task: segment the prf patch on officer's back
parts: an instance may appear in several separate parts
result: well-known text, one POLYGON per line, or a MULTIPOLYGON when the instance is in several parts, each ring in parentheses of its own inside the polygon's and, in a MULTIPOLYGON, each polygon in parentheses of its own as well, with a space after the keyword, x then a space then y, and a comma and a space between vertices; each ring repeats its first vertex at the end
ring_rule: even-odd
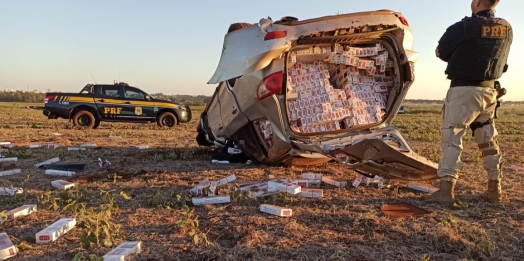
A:
POLYGON ((507 26, 505 25, 498 25, 492 24, 494 25, 483 25, 482 27, 481 38, 504 39, 508 38, 507 37, 507 26))

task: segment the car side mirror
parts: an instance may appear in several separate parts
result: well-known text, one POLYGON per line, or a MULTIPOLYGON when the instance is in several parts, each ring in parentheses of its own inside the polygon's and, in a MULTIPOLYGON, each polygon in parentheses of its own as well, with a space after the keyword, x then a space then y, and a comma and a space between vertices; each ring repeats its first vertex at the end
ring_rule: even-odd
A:
POLYGON ((146 100, 150 101, 151 100, 151 96, 147 95, 145 97, 146 100))

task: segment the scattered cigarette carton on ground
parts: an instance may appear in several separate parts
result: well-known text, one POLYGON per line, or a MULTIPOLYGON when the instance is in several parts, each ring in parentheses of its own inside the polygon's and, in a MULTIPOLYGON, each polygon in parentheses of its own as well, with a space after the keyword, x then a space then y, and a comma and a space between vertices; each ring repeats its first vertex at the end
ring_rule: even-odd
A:
POLYGON ((408 183, 408 188, 427 193, 432 193, 436 192, 439 188, 429 185, 420 183, 412 182, 410 183, 408 183))
POLYGON ((342 181, 335 179, 331 177, 322 176, 322 182, 339 187, 344 187, 348 184, 347 183, 346 181, 342 181))
POLYGON ((136 148, 140 150, 147 149, 148 149, 148 146, 146 145, 140 145, 136 147, 136 148))
POLYGON ((211 181, 210 184, 210 191, 208 195, 209 196, 217 195, 216 194, 216 192, 217 188, 235 180, 236 180, 236 178, 235 174, 231 174, 233 175, 228 176, 217 181, 211 181))
POLYGON ((260 211, 266 213, 278 216, 285 217, 291 217, 292 215, 292 209, 288 208, 281 207, 273 205, 265 204, 261 204, 260 207, 260 211))
POLYGON ((316 173, 303 173, 302 176, 303 179, 320 180, 322 179, 323 175, 324 174, 316 173))
POLYGON ((300 197, 309 198, 322 198, 323 196, 323 191, 324 190, 320 189, 302 188, 301 192, 297 195, 300 197))
POLYGON ((21 169, 11 169, 13 170, 2 171, 0 172, 0 176, 6 176, 10 175, 19 174, 21 173, 21 169))
POLYGON ((59 157, 54 157, 56 158, 53 158, 43 162, 35 164, 34 166, 37 168, 38 168, 42 165, 46 164, 50 164, 55 163, 60 161, 59 157))
POLYGON ((270 192, 273 191, 278 191, 285 192, 291 195, 295 195, 301 192, 301 187, 298 185, 293 184, 291 181, 287 180, 270 180, 272 181, 268 181, 268 189, 270 192))
POLYGON ((190 194, 194 196, 201 196, 205 194, 206 188, 209 188, 210 184, 211 184, 209 180, 207 179, 204 180, 200 182, 200 183, 190 190, 190 194))
POLYGON ((106 261, 126 261, 131 260, 131 257, 140 253, 142 245, 140 241, 135 241, 129 242, 129 241, 121 244, 117 247, 110 251, 110 252, 103 256, 103 260, 106 261))
MULTIPOLYGON (((239 182, 234 184, 235 188, 240 190, 244 192, 246 192, 253 188, 260 186, 263 183, 259 181, 250 181, 248 182, 239 182)), ((267 186, 267 182, 266 185, 267 186)), ((265 188, 267 189, 267 187, 265 188)))
POLYGON ((11 162, 15 161, 14 162, 18 161, 18 158, 17 157, 13 157, 7 158, 3 157, 5 158, 0 158, 0 162, 11 162))
POLYGON ((59 144, 54 143, 52 144, 47 144, 47 148, 50 149, 55 149, 59 148, 59 144))
POLYGON ((384 180, 382 177, 376 176, 373 178, 371 178, 361 175, 355 179, 352 184, 353 187, 357 187, 362 184, 364 184, 367 186, 371 185, 369 184, 374 184, 376 183, 379 188, 386 188, 390 186, 388 185, 384 185, 384 180))
POLYGON ((17 194, 22 194, 24 189, 15 187, 11 188, 8 188, 0 187, 0 195, 6 195, 13 196, 17 194))
POLYGON ((513 165, 509 167, 510 169, 511 170, 518 173, 524 173, 524 166, 519 166, 513 165))
POLYGON ((192 199, 192 203, 195 205, 216 204, 225 203, 230 203, 231 201, 230 195, 217 195, 219 196, 207 197, 193 197, 192 199))
POLYGON ((58 189, 65 190, 72 188, 76 185, 75 184, 71 182, 63 180, 56 180, 51 182, 52 186, 58 189))
POLYGON ((45 169, 45 174, 48 175, 62 176, 66 176, 70 177, 76 174, 75 173, 74 171, 67 171, 59 170, 47 169, 46 171, 45 169))
POLYGON ((36 144, 34 145, 29 145, 29 148, 32 149, 37 148, 41 148, 42 146, 43 145, 36 144))
POLYGON ((0 146, 12 145, 11 144, 11 142, 0 142, 0 146))
POLYGON ((78 151, 83 150, 81 151, 87 150, 83 147, 68 147, 68 151, 78 151))
POLYGON ((35 235, 37 245, 38 244, 43 244, 55 241, 62 236, 72 229, 76 224, 76 218, 62 218, 43 230, 39 232, 35 235))
POLYGON ((119 136, 109 136, 109 139, 120 139, 123 137, 119 136))
POLYGON ((97 145, 95 144, 83 144, 81 145, 80 146, 80 147, 87 148, 97 147, 97 145))
MULTIPOLYGON (((32 204, 30 205, 24 205, 20 207, 16 208, 6 212, 5 214, 7 215, 7 220, 5 221, 11 221, 16 219, 19 217, 30 215, 32 213, 37 211, 37 206, 36 204, 32 204)), ((1 218, 0 218, 1 221, 3 219, 1 218)))
POLYGON ((9 258, 13 257, 17 255, 17 250, 15 246, 13 244, 8 235, 4 232, 0 233, 0 260, 5 260, 9 258))

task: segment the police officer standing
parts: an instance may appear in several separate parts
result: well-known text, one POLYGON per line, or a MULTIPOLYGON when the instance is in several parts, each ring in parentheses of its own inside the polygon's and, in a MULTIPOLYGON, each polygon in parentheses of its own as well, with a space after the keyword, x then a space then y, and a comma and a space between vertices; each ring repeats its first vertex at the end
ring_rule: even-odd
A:
POLYGON ((488 190, 480 196, 487 201, 493 203, 499 202, 502 197, 501 180, 502 176, 501 167, 501 154, 496 139, 498 134, 493 121, 494 114, 497 103, 497 91, 494 87, 496 80, 501 77, 508 67, 506 63, 513 37, 512 28, 506 20, 500 18, 496 18, 494 9, 501 0, 472 0, 471 7, 473 15, 449 27, 440 40, 436 52, 437 57, 448 63, 446 73, 451 81, 450 88, 447 93, 443 110, 442 135, 441 140, 442 156, 439 163, 438 174, 441 179, 439 190, 432 194, 424 196, 423 200, 449 206, 455 203, 454 187, 459 176, 458 171, 462 165, 460 158, 463 150, 462 139, 467 129, 471 127, 474 139, 482 153, 483 166, 488 173, 488 190))

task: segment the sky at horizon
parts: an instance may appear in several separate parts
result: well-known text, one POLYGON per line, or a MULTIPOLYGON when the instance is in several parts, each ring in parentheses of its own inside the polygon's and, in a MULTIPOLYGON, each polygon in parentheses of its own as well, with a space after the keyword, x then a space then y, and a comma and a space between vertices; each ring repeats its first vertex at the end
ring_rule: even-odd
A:
MULTIPOLYGON (((0 90, 7 88, 18 90, 36 89, 42 91, 52 90, 77 92, 88 83, 111 83, 115 80, 129 83, 151 93, 202 95, 212 95, 215 85, 207 85, 216 68, 220 57, 224 35, 231 23, 238 22, 257 23, 261 18, 269 16, 276 20, 283 16, 293 16, 304 19, 336 14, 383 9, 389 9, 402 12, 409 22, 414 35, 414 48, 420 55, 416 65, 416 80, 407 95, 407 99, 443 99, 449 86, 444 73, 446 64, 435 57, 434 52, 437 42, 448 26, 471 14, 469 0, 414 1, 398 0, 345 1, 339 0, 315 1, 279 1, 275 0, 255 1, 225 0, 221 1, 113 0, 109 1, 21 0, 16 1, 0 0, 0 90)), ((520 69, 524 67, 524 52, 520 47, 524 46, 524 16, 520 15, 524 7, 524 0, 502 0, 496 10, 497 15, 508 20, 513 26, 514 38, 508 63, 509 71, 499 80, 509 93, 503 100, 524 100, 524 90, 521 83, 520 69)))

